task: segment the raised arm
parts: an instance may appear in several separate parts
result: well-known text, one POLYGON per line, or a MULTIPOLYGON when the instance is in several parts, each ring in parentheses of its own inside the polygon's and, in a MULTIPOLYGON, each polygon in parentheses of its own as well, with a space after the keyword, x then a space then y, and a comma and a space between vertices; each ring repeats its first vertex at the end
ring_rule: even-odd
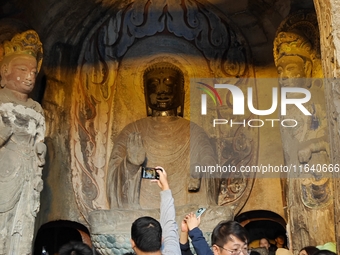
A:
POLYGON ((195 250, 197 255, 209 255, 209 254, 213 255, 213 253, 204 237, 202 232, 198 227, 200 223, 200 217, 197 218, 195 214, 192 212, 188 214, 187 214, 185 218, 185 220, 187 224, 189 232, 189 236, 192 242, 192 244, 195 250))
POLYGON ((162 254, 173 255, 177 255, 181 254, 179 243, 178 227, 175 218, 175 212, 174 201, 167 179, 167 175, 165 171, 162 167, 156 167, 156 169, 162 169, 160 170, 156 170, 159 175, 159 180, 155 180, 159 186, 162 190, 160 194, 161 195, 160 216, 160 222, 162 229, 163 236, 163 240, 164 246, 163 244, 162 254))

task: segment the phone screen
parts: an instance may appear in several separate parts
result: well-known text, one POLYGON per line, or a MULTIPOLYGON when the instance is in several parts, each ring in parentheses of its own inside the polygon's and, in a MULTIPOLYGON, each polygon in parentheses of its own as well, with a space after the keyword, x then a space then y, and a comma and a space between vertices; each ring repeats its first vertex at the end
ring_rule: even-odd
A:
POLYGON ((202 208, 204 207, 200 208, 195 212, 197 213, 195 213, 197 218, 201 216, 206 210, 206 208, 202 208))
POLYGON ((142 170, 142 178, 145 179, 159 179, 159 177, 158 173, 157 173, 155 168, 149 167, 143 167, 142 170))

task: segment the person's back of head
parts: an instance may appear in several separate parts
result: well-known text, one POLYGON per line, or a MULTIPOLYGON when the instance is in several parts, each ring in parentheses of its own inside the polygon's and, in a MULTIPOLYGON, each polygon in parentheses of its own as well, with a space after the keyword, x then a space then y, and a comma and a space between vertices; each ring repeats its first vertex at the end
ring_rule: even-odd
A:
POLYGON ((212 233, 211 239, 211 243, 212 245, 216 244, 216 245, 221 247, 229 241, 234 241, 233 236, 240 240, 241 241, 247 244, 248 242, 248 234, 245 228, 237 222, 235 221, 222 221, 215 227, 212 233))
POLYGON ((320 250, 315 246, 305 246, 307 247, 303 247, 299 252, 299 255, 313 255, 318 251, 320 250))
POLYGON ((153 252, 160 251, 161 247, 162 239, 162 229, 160 223, 152 217, 145 216, 147 217, 141 217, 134 221, 131 228, 131 244, 136 253, 135 247, 136 248, 143 252, 153 252))
POLYGON ((62 246, 59 250, 59 255, 93 255, 92 249, 86 244, 82 242, 78 242, 72 241, 62 246))

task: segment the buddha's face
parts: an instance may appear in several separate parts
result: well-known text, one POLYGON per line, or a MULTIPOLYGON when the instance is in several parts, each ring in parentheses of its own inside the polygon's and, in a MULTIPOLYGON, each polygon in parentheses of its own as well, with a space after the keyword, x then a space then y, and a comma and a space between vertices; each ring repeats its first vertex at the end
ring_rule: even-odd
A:
POLYGON ((147 101, 149 107, 154 110, 163 111, 174 109, 180 106, 181 82, 181 75, 177 71, 170 68, 162 68, 158 69, 152 70, 144 74, 145 89, 147 101))
POLYGON ((301 57, 297 56, 284 56, 279 59, 277 67, 278 72, 279 76, 279 82, 281 86, 286 87, 306 87, 306 79, 300 79, 303 78, 310 78, 310 69, 305 67, 310 63, 306 64, 304 61, 301 57))
POLYGON ((2 77, 5 81, 5 85, 8 89, 16 91, 23 94, 29 94, 33 90, 35 82, 37 71, 37 61, 33 56, 25 54, 20 55, 16 55, 11 57, 2 64, 1 69, 2 77))

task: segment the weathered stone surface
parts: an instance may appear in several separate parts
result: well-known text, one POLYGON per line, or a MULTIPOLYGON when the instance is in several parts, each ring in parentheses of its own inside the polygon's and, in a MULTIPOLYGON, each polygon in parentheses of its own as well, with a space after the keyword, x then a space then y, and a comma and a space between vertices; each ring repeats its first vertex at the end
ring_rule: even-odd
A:
MULTIPOLYGON (((340 144, 339 134, 340 126, 339 127, 340 101, 339 84, 338 80, 340 76, 340 68, 339 64, 340 58, 340 41, 337 35, 339 28, 340 20, 340 16, 338 13, 340 1, 322 0, 314 1, 319 24, 320 34, 320 41, 322 57, 322 66, 325 77, 327 78, 325 88, 327 107, 328 111, 327 112, 328 122, 330 129, 329 135, 330 137, 330 146, 331 148, 330 153, 331 161, 334 165, 340 162, 339 152, 340 144)), ((334 185, 333 189, 334 193, 334 214, 335 218, 334 222, 335 228, 335 236, 337 244, 337 247, 340 247, 340 222, 339 218, 340 198, 339 194, 340 180, 338 177, 338 173, 334 173, 334 185)))

